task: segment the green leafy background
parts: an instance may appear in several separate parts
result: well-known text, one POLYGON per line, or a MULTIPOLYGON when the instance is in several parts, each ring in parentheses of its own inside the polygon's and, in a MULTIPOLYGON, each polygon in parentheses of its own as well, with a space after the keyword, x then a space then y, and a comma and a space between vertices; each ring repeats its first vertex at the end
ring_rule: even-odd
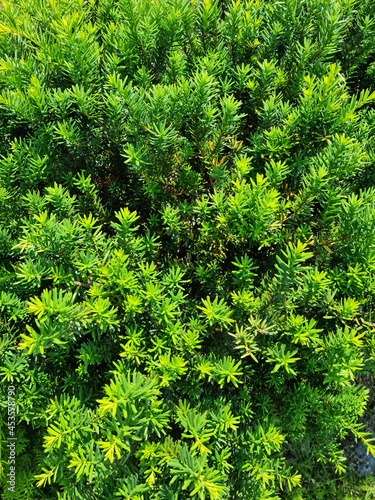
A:
POLYGON ((246 1, 178 0, 3 0, 0 12, 0 271, 1 483, 3 499, 210 500, 268 500, 308 494, 314 478, 345 473, 346 463, 341 443, 348 435, 364 443, 369 453, 375 455, 372 439, 360 423, 370 393, 357 377, 373 374, 375 342, 375 110, 375 4, 369 0, 250 0, 246 1), (17 460, 16 493, 7 490, 7 386, 17 387, 17 460))

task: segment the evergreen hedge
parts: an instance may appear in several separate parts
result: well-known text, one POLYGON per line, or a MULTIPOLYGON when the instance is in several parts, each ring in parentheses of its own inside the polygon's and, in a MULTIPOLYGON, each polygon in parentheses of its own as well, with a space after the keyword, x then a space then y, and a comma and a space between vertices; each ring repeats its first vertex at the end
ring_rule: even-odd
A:
POLYGON ((330 474, 346 472, 341 440, 351 434, 375 456, 375 447, 358 421, 367 406, 368 390, 357 380, 360 374, 373 375, 375 364, 375 107, 375 3, 371 0, 173 0, 2 0, 0 14, 0 273, 1 480, 2 499, 147 500, 272 500, 304 485, 320 469, 330 474), (16 387, 16 486, 10 488, 8 454, 8 387, 16 387))

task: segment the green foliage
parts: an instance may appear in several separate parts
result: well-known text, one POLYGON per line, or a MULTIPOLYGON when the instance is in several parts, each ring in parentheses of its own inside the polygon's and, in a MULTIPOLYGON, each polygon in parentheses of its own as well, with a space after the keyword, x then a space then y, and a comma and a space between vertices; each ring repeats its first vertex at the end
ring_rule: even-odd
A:
MULTIPOLYGON (((359 375, 374 373, 375 220, 374 5, 370 0, 263 1, 195 0, 119 0, 3 0, 0 11, 0 314, 1 441, 0 482, 2 498, 28 499, 229 500, 261 500, 312 497, 314 476, 331 485, 346 469, 341 441, 349 435, 363 442, 370 454, 375 454, 372 439, 359 423, 368 402, 368 390, 359 383, 359 375), (7 386, 16 386, 16 492, 7 487, 7 386)), ((330 485, 321 498, 333 498, 330 485)))

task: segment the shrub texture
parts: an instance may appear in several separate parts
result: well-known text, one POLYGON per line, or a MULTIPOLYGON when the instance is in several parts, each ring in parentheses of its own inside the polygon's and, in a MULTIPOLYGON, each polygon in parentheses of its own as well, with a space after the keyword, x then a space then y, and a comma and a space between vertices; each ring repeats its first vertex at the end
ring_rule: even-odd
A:
POLYGON ((375 3, 371 0, 250 0, 246 1, 180 0, 3 0, 0 12, 0 313, 1 486, 3 499, 126 500, 272 500, 308 482, 318 467, 330 474, 345 472, 345 459, 339 440, 350 434, 365 443, 369 452, 375 454, 370 438, 357 422, 366 407, 369 391, 357 381, 359 373, 373 374, 375 357, 375 109, 375 3), (16 487, 8 489, 8 386, 16 391, 16 487))

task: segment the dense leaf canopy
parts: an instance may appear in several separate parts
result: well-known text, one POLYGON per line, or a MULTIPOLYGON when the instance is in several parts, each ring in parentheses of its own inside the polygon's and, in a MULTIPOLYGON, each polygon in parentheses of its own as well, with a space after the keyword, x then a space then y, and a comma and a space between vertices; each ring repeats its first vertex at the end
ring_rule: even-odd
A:
POLYGON ((374 374, 375 248, 375 3, 371 0, 175 0, 2 0, 0 12, 0 322, 1 480, 2 499, 126 500, 269 500, 283 497, 309 479, 318 466, 333 474, 345 472, 345 457, 339 441, 350 434, 375 454, 375 448, 357 420, 365 410, 369 392, 358 380, 359 374, 374 374), (16 387, 16 487, 9 487, 8 387, 16 387))

